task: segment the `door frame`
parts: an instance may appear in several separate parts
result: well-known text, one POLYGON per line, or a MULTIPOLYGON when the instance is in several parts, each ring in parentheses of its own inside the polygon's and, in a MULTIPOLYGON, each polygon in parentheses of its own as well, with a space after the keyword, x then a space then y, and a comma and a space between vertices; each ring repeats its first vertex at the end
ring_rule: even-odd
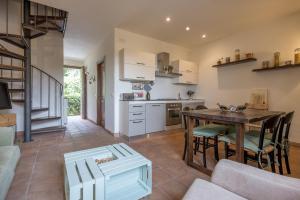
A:
POLYGON ((97 125, 98 125, 104 128, 105 128, 105 119, 104 115, 105 113, 105 96, 103 93, 103 89, 105 91, 103 87, 104 86, 104 82, 102 74, 103 72, 105 75, 105 56, 101 61, 97 63, 97 100, 96 98, 97 104, 97 125), (102 98, 101 100, 100 98, 101 94, 103 94, 102 98), (102 105, 103 103, 104 105, 102 105))
POLYGON ((84 66, 76 66, 64 65, 64 68, 68 68, 79 69, 81 70, 81 82, 82 86, 81 97, 81 118, 83 119, 87 119, 87 78, 86 67, 84 66))

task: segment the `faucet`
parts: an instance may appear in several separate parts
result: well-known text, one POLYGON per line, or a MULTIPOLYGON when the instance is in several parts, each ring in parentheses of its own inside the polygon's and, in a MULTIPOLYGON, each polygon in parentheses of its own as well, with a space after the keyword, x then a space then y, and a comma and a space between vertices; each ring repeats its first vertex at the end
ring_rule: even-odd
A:
POLYGON ((181 100, 181 96, 179 91, 178 96, 178 100, 181 100))

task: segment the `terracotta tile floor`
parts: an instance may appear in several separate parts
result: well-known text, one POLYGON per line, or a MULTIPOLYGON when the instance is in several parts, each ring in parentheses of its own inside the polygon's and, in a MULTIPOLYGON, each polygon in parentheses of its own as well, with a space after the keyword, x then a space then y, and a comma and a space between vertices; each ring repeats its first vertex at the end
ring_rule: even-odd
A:
MULTIPOLYGON (((57 133, 38 135, 33 137, 34 141, 30 143, 20 144, 22 153, 20 161, 17 167, 15 177, 8 194, 7 199, 16 200, 30 199, 45 200, 51 199, 56 200, 64 199, 63 170, 63 154, 67 152, 96 147, 121 142, 127 142, 120 138, 115 138, 109 134, 104 130, 88 121, 81 120, 76 117, 70 120, 66 133, 57 133)), ((209 180, 209 177, 187 166, 181 159, 183 147, 183 135, 182 131, 172 131, 152 135, 148 138, 138 139, 129 143, 130 146, 150 159, 153 163, 153 194, 147 199, 160 200, 158 199, 169 200, 181 199, 195 178, 200 178, 209 180)), ((291 158, 293 176, 300 178, 300 161, 296 156, 291 158)), ((291 148, 291 155, 299 155, 300 148, 291 148)), ((208 167, 212 167, 216 164, 211 158, 208 162, 208 167)))

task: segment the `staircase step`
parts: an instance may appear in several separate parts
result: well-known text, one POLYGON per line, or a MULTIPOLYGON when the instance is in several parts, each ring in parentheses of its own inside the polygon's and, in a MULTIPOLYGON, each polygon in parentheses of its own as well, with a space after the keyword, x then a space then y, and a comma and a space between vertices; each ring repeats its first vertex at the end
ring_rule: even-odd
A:
POLYGON ((12 93, 21 93, 25 91, 24 89, 9 89, 9 92, 12 93))
MULTIPOLYGON (((65 17, 59 16, 54 17, 56 16, 47 16, 47 21, 48 20, 56 21, 65 20, 65 17)), ((37 21, 45 20, 46 18, 46 16, 42 15, 30 15, 30 19, 33 20, 34 20, 36 17, 37 21)))
POLYGON ((12 78, 0 77, 0 81, 9 82, 22 82, 25 80, 22 78, 12 78))
POLYGON ((50 109, 46 107, 34 107, 33 109, 32 107, 32 112, 38 112, 47 111, 50 109))
POLYGON ((0 40, 2 40, 6 42, 19 47, 24 49, 28 47, 28 43, 27 42, 23 36, 19 35, 12 34, 0 33, 0 40))
POLYGON ((25 71, 25 68, 21 67, 8 65, 0 64, 0 69, 4 70, 8 70, 21 71, 25 71))
POLYGON ((38 129, 32 130, 31 131, 32 134, 46 133, 57 132, 63 132, 67 129, 66 128, 65 126, 53 126, 55 127, 50 127, 38 129))
POLYGON ((44 28, 36 27, 34 25, 24 24, 23 23, 23 28, 31 31, 31 35, 30 38, 33 39, 46 34, 47 32, 48 31, 44 28))
POLYGON ((26 101, 23 99, 12 99, 10 100, 14 103, 24 103, 26 101))
POLYGON ((43 121, 52 120, 61 119, 61 117, 57 116, 51 116, 47 117, 49 116, 46 117, 34 118, 30 121, 34 122, 43 121))
POLYGON ((7 57, 21 60, 25 60, 25 57, 23 56, 10 51, 2 49, 0 49, 0 56, 4 56, 7 57))

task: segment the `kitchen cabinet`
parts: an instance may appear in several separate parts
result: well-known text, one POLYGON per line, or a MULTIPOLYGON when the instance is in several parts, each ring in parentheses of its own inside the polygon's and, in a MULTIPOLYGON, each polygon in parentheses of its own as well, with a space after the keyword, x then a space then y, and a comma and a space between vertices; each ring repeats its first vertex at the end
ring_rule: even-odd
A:
POLYGON ((120 103, 120 134, 123 135, 127 136, 129 138, 134 136, 143 135, 145 134, 145 104, 128 104, 130 103, 125 101, 120 103))
POLYGON ((177 60, 172 62, 172 66, 174 67, 174 72, 177 72, 183 75, 176 78, 175 78, 173 83, 176 84, 182 84, 193 85, 197 85, 198 83, 198 68, 197 64, 189 61, 181 60, 177 60))
POLYGON ((120 51, 120 80, 137 81, 154 81, 155 79, 156 59, 156 55, 151 53, 138 51, 127 49, 123 49, 121 50, 120 51))
POLYGON ((152 103, 150 104, 146 104, 146 133, 150 133, 155 132, 162 131, 165 129, 166 121, 166 108, 165 104, 162 104, 152 103))

